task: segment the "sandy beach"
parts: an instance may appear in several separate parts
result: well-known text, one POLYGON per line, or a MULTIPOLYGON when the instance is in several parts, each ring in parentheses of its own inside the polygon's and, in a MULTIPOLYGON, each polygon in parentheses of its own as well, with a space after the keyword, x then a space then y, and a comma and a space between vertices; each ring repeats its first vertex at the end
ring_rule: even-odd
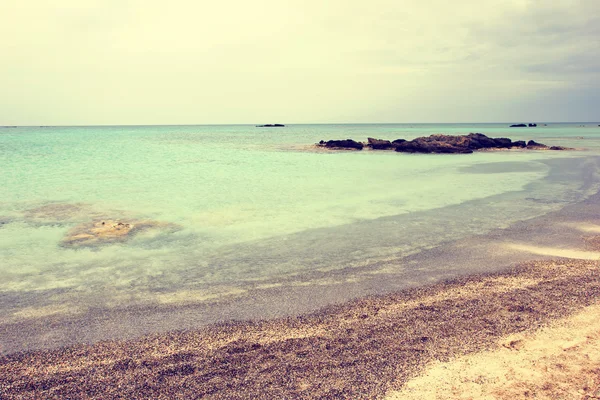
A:
POLYGON ((476 399, 488 398, 499 399, 532 398, 543 399, 592 399, 600 397, 600 321, 598 317, 600 305, 587 306, 575 315, 558 320, 535 332, 526 331, 509 336, 500 342, 502 346, 491 350, 460 357, 448 362, 433 362, 422 375, 408 381, 401 390, 390 393, 386 398, 390 400, 397 399, 425 399, 469 398, 476 399))
POLYGON ((441 398, 489 398, 498 387, 499 379, 486 378, 485 374, 499 374, 498 366, 487 363, 484 357, 491 357, 499 364, 503 360, 493 355, 503 351, 510 370, 510 385, 497 398, 543 396, 553 399, 560 390, 591 398, 598 390, 598 361, 590 350, 598 346, 598 320, 594 318, 600 299, 600 265, 599 261, 562 258, 549 261, 523 263, 507 272, 467 277, 389 295, 363 299, 308 315, 269 321, 219 325, 193 331, 155 335, 132 341, 109 341, 54 350, 14 354, 0 359, 1 395, 3 399, 30 398, 246 398, 432 398, 430 392, 441 398), (551 358, 554 369, 541 369, 533 381, 528 374, 521 374, 511 359, 521 362, 551 358), (561 372, 565 384, 555 382, 556 364, 566 365, 561 372), (540 339, 546 348, 532 353, 540 339), (572 355, 565 361, 560 361, 563 354, 572 355), (434 379, 436 385, 430 385, 426 379, 434 379))

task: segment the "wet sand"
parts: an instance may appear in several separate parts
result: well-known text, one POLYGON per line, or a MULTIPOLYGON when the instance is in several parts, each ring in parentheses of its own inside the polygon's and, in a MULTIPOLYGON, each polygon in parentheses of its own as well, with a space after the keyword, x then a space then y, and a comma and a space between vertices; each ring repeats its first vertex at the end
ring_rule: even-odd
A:
POLYGON ((516 334, 534 331, 600 302, 600 261, 563 259, 525 263, 501 273, 472 276, 383 296, 369 297, 307 315, 268 321, 218 325, 192 331, 154 335, 131 341, 110 341, 53 350, 14 354, 0 358, 0 398, 155 398, 160 399, 183 398, 382 398, 421 374, 434 362, 446 362, 474 353, 497 348, 502 341, 516 334))

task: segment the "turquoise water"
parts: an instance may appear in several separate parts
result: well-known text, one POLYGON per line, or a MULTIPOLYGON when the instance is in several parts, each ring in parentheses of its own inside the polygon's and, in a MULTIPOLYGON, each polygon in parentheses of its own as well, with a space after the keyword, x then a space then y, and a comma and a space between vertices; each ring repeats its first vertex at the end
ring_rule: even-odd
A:
POLYGON ((277 129, 232 126, 25 127, 0 129, 1 198, 0 202, 0 323, 9 323, 48 315, 82 313, 90 309, 156 304, 197 304, 242 295, 249 288, 274 286, 284 278, 299 285, 316 284, 302 279, 303 271, 346 269, 393 255, 411 254, 439 243, 487 231, 542 214, 582 199, 598 190, 594 157, 600 153, 600 126, 589 124, 549 124, 545 128, 509 129, 507 124, 402 125, 300 125, 277 129), (552 152, 540 151, 475 153, 470 155, 416 155, 374 152, 317 152, 309 146, 322 139, 411 138, 436 133, 465 134, 470 132, 583 148, 587 151, 552 152), (75 226, 101 220, 152 221, 157 226, 121 242, 75 247, 63 246, 63 240, 75 226), (439 210, 454 210, 450 217, 439 218, 439 210), (560 175, 566 164, 574 174, 560 175), (483 206, 493 208, 494 213, 480 212, 483 206), (409 218, 420 215, 418 224, 409 218))

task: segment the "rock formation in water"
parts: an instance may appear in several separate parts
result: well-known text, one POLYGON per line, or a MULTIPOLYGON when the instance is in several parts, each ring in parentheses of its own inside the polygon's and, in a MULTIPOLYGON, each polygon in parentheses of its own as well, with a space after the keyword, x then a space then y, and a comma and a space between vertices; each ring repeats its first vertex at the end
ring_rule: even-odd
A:
POLYGON ((345 149, 362 150, 364 146, 363 143, 357 142, 351 139, 347 139, 343 140, 331 140, 326 142, 321 140, 318 145, 322 147, 333 149, 345 149))
POLYGON ((541 143, 536 142, 532 140, 529 140, 527 143, 527 148, 534 149, 545 149, 549 147, 541 143))
POLYGON ((61 243, 62 247, 69 247, 73 248, 103 245, 124 242, 129 239, 135 234, 142 231, 152 229, 168 229, 173 230, 179 228, 175 225, 156 221, 142 220, 133 220, 125 221, 106 219, 104 220, 97 220, 90 223, 86 223, 78 225, 71 229, 63 239, 61 243))
POLYGON ((396 145, 395 150, 397 152, 420 153, 472 153, 473 149, 469 148, 469 140, 464 136, 432 135, 428 137, 421 137, 408 141, 402 142, 396 145))
POLYGON ((391 142, 387 140, 368 138, 367 143, 363 143, 357 142, 351 139, 341 140, 320 141, 317 146, 332 149, 349 149, 362 150, 365 146, 374 150, 395 150, 396 152, 419 153, 472 153, 473 151, 489 149, 511 149, 511 148, 540 150, 544 149, 557 150, 568 150, 569 148, 558 146, 554 146, 550 147, 531 140, 529 142, 521 141, 512 142, 510 138, 492 138, 480 133, 469 133, 471 134, 456 136, 452 135, 436 134, 425 137, 421 137, 408 141, 404 139, 398 139, 391 142))
POLYGON ((285 125, 283 124, 267 124, 263 125, 258 125, 255 127, 285 127, 285 125))
POLYGON ((373 149, 380 150, 384 150, 389 149, 393 147, 392 143, 388 140, 384 140, 371 138, 368 138, 368 146, 372 148, 373 149))

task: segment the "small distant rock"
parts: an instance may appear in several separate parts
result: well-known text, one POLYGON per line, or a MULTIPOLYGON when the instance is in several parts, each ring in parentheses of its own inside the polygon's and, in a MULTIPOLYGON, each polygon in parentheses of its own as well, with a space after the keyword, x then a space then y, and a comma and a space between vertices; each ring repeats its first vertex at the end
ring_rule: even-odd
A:
POLYGON ((528 127, 537 127, 537 124, 535 123, 530 123, 529 122, 528 127))
POLYGON ((258 125, 255 127, 285 127, 285 125, 283 124, 267 124, 263 125, 258 125))
POLYGON ((526 124, 525 124, 514 124, 509 126, 512 128, 528 127, 527 126, 526 124))

